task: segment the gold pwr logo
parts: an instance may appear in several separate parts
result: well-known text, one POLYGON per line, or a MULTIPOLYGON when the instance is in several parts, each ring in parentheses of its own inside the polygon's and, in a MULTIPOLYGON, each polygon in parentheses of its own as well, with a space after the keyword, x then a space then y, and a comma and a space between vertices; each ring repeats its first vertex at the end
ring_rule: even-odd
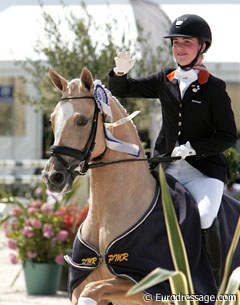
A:
POLYGON ((97 257, 92 257, 88 258, 84 258, 80 261, 84 264, 87 264, 96 265, 97 259, 97 257))
POLYGON ((127 253, 117 253, 115 254, 109 254, 108 257, 108 263, 113 262, 119 262, 128 261, 129 254, 127 253))

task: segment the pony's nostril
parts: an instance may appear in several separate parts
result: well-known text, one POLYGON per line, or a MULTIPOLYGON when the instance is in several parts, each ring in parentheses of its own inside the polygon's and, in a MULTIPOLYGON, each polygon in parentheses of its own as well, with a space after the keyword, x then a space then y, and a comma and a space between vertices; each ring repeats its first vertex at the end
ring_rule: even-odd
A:
POLYGON ((54 184, 62 184, 64 181, 65 177, 63 173, 59 172, 54 172, 56 173, 51 174, 49 178, 51 183, 54 184))

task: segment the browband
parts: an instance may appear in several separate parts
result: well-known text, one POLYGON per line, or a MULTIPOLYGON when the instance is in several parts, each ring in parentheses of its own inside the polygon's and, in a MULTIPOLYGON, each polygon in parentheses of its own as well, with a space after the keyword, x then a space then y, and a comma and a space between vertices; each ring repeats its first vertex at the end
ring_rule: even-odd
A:
POLYGON ((75 99, 86 99, 86 98, 95 100, 95 98, 90 96, 75 96, 73 97, 64 97, 60 98, 60 100, 64 100, 75 99))

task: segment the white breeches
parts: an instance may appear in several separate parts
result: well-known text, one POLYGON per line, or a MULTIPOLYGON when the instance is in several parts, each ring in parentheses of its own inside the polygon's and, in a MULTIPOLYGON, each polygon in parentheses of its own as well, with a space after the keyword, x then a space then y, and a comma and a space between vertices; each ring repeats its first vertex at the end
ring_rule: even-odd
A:
POLYGON ((174 177, 190 192, 197 203, 200 215, 201 223, 201 228, 205 229, 209 228, 212 224, 218 213, 221 202, 224 189, 224 183, 220 180, 213 178, 208 177, 204 175, 198 170, 193 167, 187 162, 184 160, 180 160, 171 163, 167 168, 165 172, 168 173, 174 177))

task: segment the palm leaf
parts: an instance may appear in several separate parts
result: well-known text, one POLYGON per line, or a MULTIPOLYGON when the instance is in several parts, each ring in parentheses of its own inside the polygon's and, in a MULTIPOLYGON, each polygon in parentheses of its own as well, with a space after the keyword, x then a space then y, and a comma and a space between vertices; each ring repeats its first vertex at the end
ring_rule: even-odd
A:
POLYGON ((146 276, 137 284, 132 287, 127 293, 127 295, 132 295, 139 292, 143 291, 151 287, 168 279, 173 276, 174 276, 179 272, 175 271, 173 271, 167 270, 159 267, 157 268, 151 272, 146 276))
POLYGON ((178 298, 175 296, 184 296, 189 294, 187 281, 185 276, 182 272, 178 271, 171 271, 161 268, 157 268, 154 270, 145 277, 137 284, 129 290, 127 294, 128 296, 145 290, 166 280, 169 280, 172 294, 168 296, 156 295, 157 301, 164 301, 168 303, 173 302, 177 305, 190 305, 189 301, 185 299, 178 298))
POLYGON ((229 279, 228 284, 225 291, 224 296, 227 298, 225 299, 224 297, 223 303, 222 301, 221 305, 236 305, 240 303, 237 303, 237 293, 240 286, 240 267, 237 267, 232 273, 229 279))
MULTIPOLYGON (((226 259, 225 267, 224 272, 223 279, 218 292, 218 296, 223 295, 226 290, 227 282, 228 279, 231 266, 233 257, 237 246, 240 238, 240 216, 235 230, 235 231, 230 248, 226 259)), ((215 304, 218 305, 222 304, 219 297, 215 304)))
MULTIPOLYGON (((160 180, 162 192, 162 200, 164 212, 165 221, 166 225, 168 238, 172 257, 175 269, 184 273, 186 277, 190 294, 194 295, 194 290, 191 277, 189 265, 186 251, 183 239, 178 222, 171 196, 168 187, 164 173, 162 168, 160 165, 160 180)), ((197 304, 194 300, 192 304, 197 304)))

